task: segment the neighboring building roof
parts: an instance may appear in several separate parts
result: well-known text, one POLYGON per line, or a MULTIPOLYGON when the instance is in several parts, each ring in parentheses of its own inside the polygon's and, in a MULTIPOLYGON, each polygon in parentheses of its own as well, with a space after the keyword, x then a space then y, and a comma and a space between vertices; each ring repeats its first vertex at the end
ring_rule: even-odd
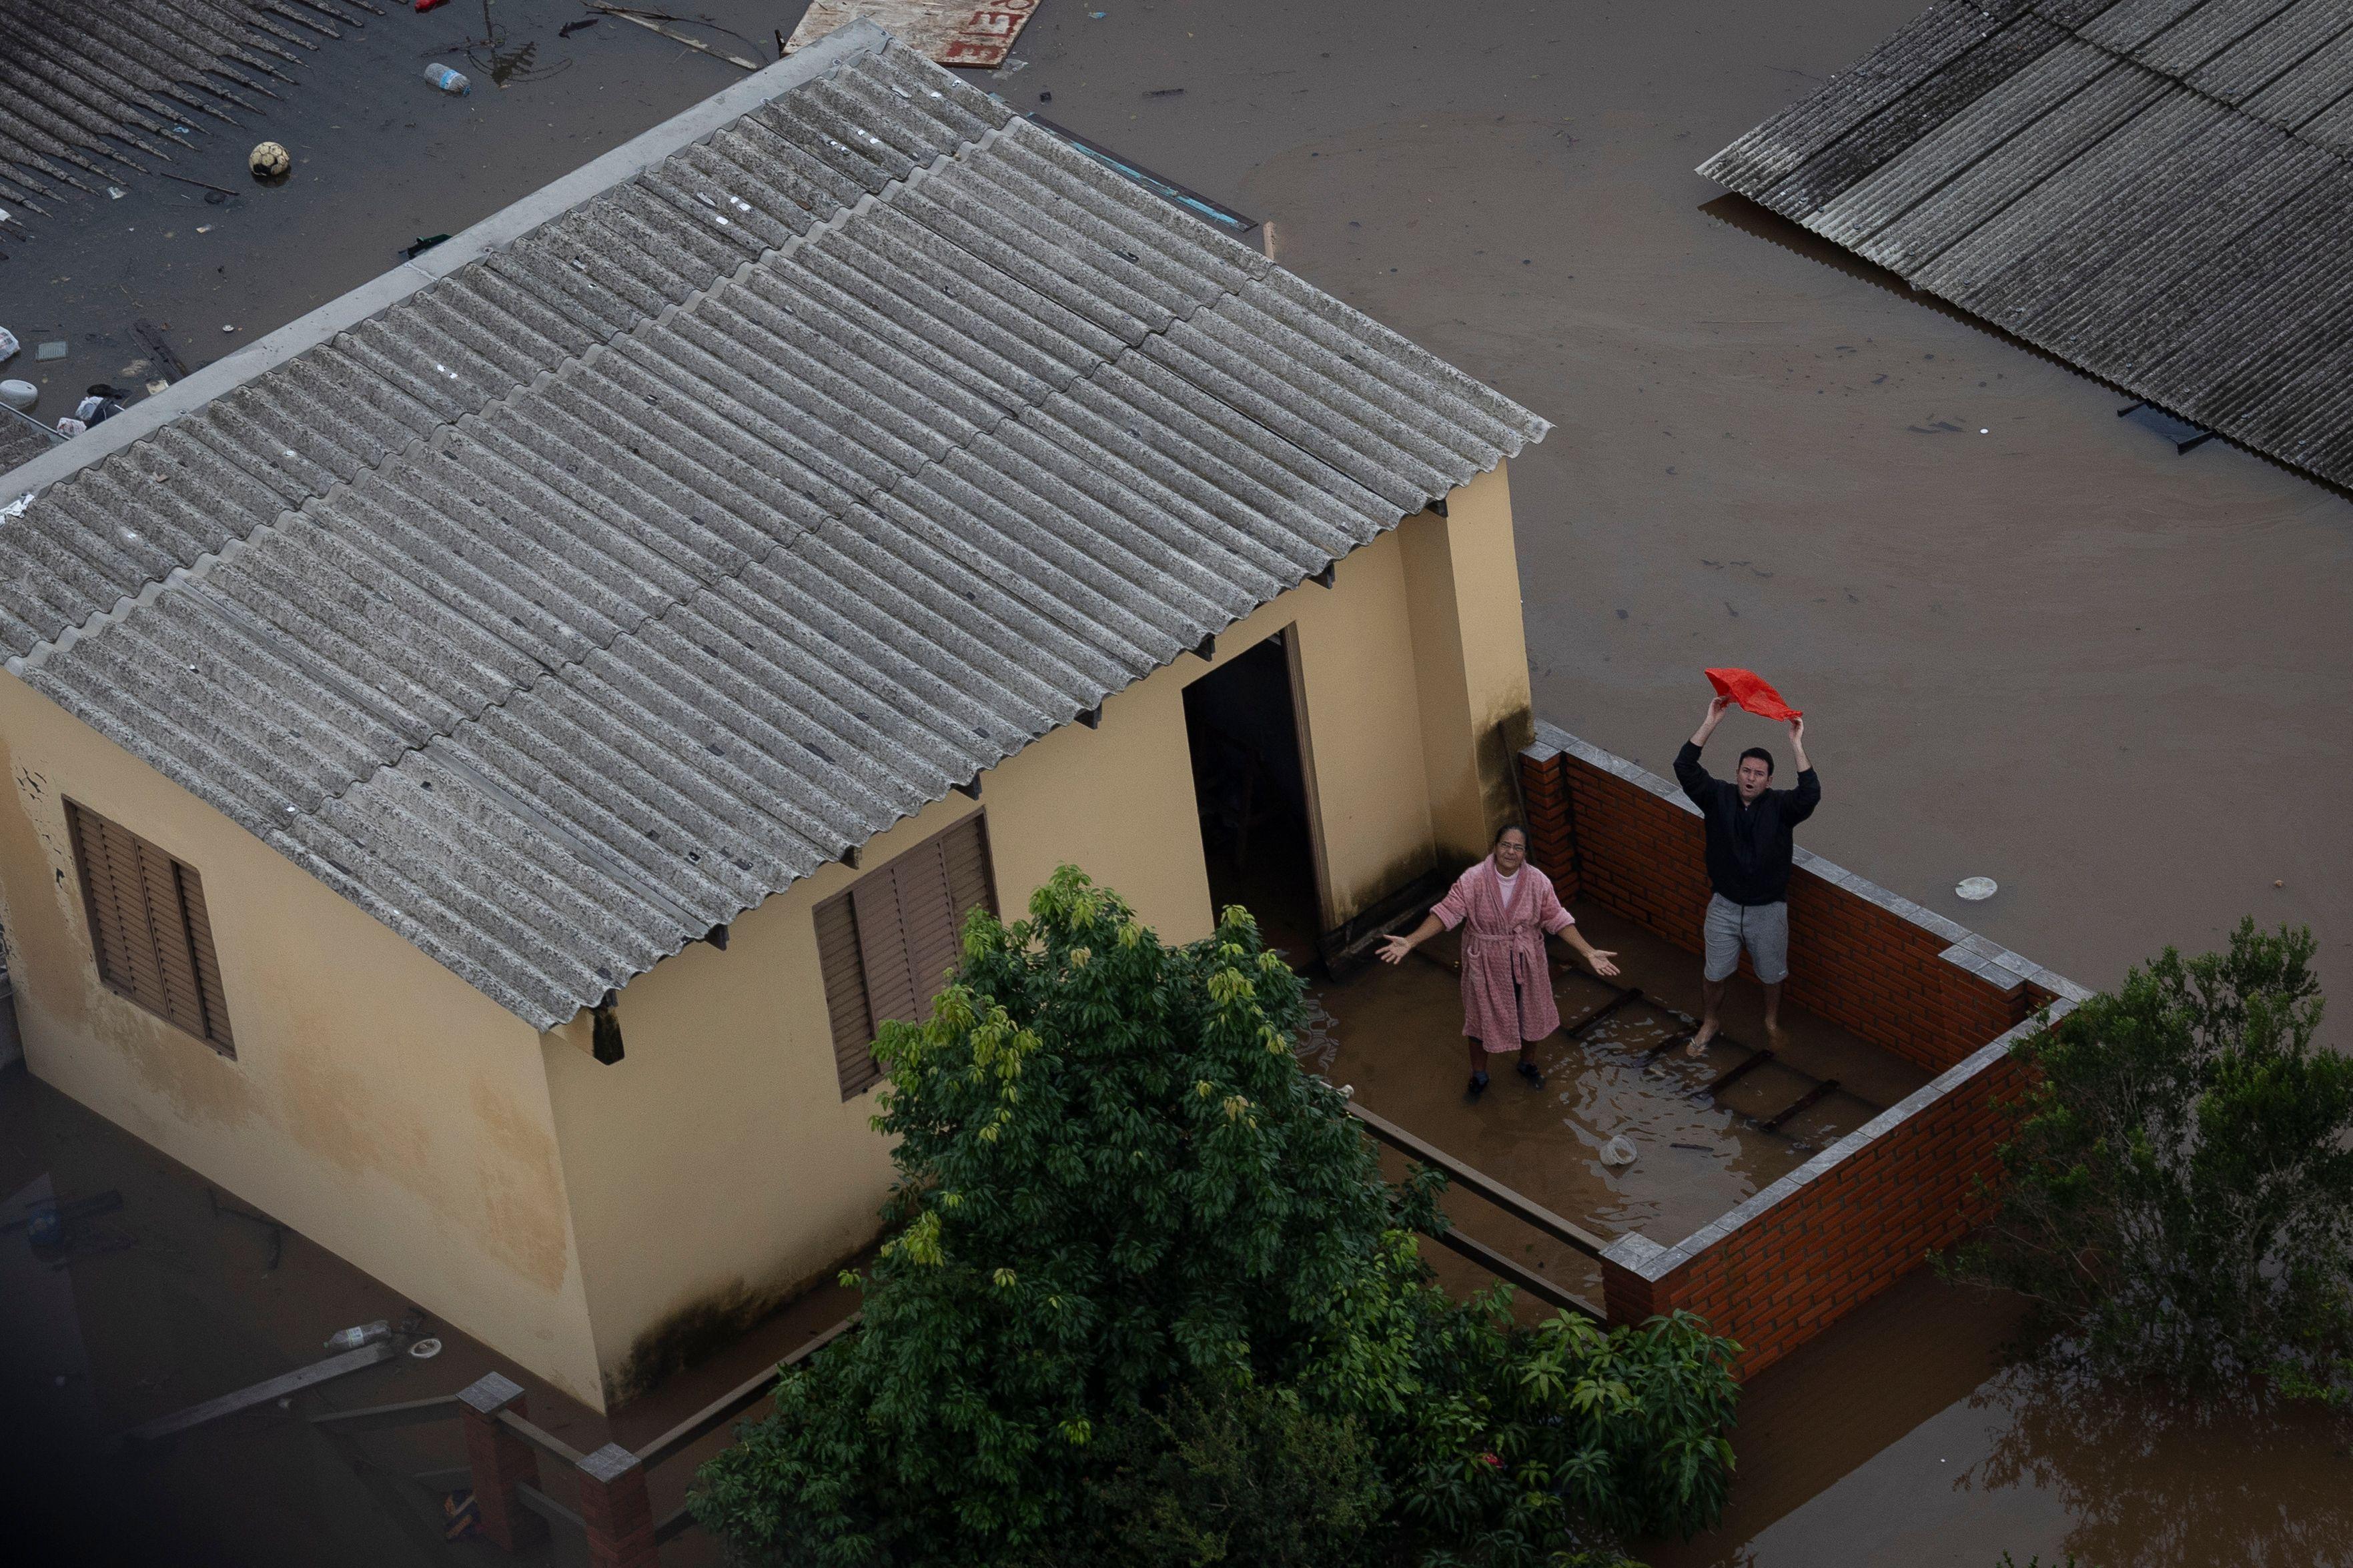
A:
POLYGON ((4 211, 72 187, 91 194, 167 163, 211 118, 234 126, 231 110, 259 113, 259 100, 279 96, 270 84, 288 85, 299 54, 365 22, 359 10, 384 15, 374 0, 155 0, 96 5, 62 0, 0 0, 0 223, 13 223, 4 211))
POLYGON ((2353 0, 1942 0, 1853 68, 1712 158, 1700 172, 2016 335, 2185 418, 2337 483, 2353 483, 2353 268, 2346 261, 2353 172, 2353 0))
POLYGON ((860 24, 779 64, 380 279, 0 479, 0 494, 38 493, 0 529, 0 650, 27 683, 216 806, 522 1018, 545 1028, 1127 686, 1544 435, 1546 424, 860 24))

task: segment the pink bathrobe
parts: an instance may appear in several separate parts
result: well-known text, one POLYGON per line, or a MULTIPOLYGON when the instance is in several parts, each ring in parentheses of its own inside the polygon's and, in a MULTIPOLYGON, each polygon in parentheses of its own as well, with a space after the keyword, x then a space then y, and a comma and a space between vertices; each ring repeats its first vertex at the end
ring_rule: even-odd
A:
POLYGON ((1560 1026, 1544 942, 1545 934, 1565 931, 1574 921, 1545 873, 1524 862, 1507 906, 1492 857, 1467 870, 1431 911, 1448 930, 1463 925, 1461 945, 1464 1035, 1479 1039, 1490 1052, 1516 1051, 1524 1041, 1540 1040, 1560 1026))

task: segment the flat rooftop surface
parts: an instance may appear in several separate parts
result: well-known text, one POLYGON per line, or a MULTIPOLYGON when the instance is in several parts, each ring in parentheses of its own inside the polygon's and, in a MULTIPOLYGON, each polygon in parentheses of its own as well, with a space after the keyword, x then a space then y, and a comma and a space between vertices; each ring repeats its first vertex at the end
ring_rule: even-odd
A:
MULTIPOLYGON (((1760 988, 1743 976, 1732 982, 1720 1035, 1702 1059, 1686 1057, 1679 1041, 1701 1008, 1700 960, 1582 900, 1570 906, 1588 941, 1616 953, 1621 974, 1612 983, 1556 962, 1555 991, 1567 1028, 1612 1001, 1622 984, 1642 994, 1570 1040, 1558 1034, 1534 1047, 1547 1081, 1538 1089, 1517 1079, 1504 1055, 1482 1098, 1470 1101, 1452 933, 1435 940, 1402 966, 1377 965, 1310 988, 1322 1015, 1311 1031, 1303 1058, 1335 1082, 1354 1086, 1358 1102, 1566 1218, 1607 1237, 1637 1230, 1663 1246, 1681 1241, 1929 1080, 1930 1075, 1813 1015, 1785 1005, 1774 1057, 1710 1096, 1697 1092, 1766 1043, 1760 988), (1840 1085, 1771 1132, 1759 1126, 1825 1079, 1840 1085), (1635 1147, 1633 1163, 1614 1168, 1600 1158, 1604 1144, 1620 1135, 1635 1147)), ((1599 1304, 1599 1266, 1471 1194, 1451 1190, 1443 1205, 1463 1232, 1537 1268, 1599 1304)), ((1450 1286, 1484 1287, 1488 1276, 1434 1246, 1424 1249, 1450 1286)), ((1402 1157, 1387 1155, 1392 1175, 1403 1172, 1402 1157)))

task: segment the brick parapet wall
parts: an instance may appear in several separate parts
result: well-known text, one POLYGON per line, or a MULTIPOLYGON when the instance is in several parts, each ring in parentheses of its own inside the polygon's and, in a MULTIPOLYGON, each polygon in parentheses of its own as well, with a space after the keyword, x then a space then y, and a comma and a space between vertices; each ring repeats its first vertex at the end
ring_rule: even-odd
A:
MULTIPOLYGON (((2054 998, 2082 996, 2081 989, 2045 968, 1800 847, 1790 884, 1790 973, 1784 994, 1791 1001, 1930 1072, 1942 1072, 2054 998)), ((1532 859, 1553 878, 1564 899, 1588 898, 1689 952, 1697 952, 1710 889, 1704 867, 1704 828, 1698 811, 1673 783, 1541 722, 1535 743, 1521 753, 1522 785, 1528 813, 1532 859)))
MULTIPOLYGON (((1991 1041, 1968 1059, 1727 1214, 1669 1248, 1634 1232, 1618 1237, 1603 1253, 1605 1304, 1610 1322, 1633 1322, 1676 1309, 1692 1311, 1742 1347, 1735 1370, 1744 1379, 1760 1371, 1989 1217, 1991 1200, 1978 1185, 1997 1177, 1996 1148, 2007 1134, 2008 1119, 1997 1102, 2016 1099, 2024 1087, 2023 1069, 2010 1049, 2018 1038, 2042 1026, 2031 1020, 1991 1041)), ((2064 999, 2052 1005, 2054 1016, 2075 1005, 2064 999)))
MULTIPOLYGON (((1670 1247, 1635 1232, 1620 1237, 1603 1254, 1603 1292, 1608 1321, 1621 1324, 1682 1308, 1742 1345, 1738 1374, 1751 1376, 1980 1223, 1989 1208, 1976 1179, 1993 1175, 2006 1122, 1996 1104, 2022 1088, 2011 1046, 2087 994, 2067 979, 1801 848, 1792 879, 1789 1000, 1938 1075, 1926 1086, 1719 1219, 1670 1247)), ((1674 784, 1542 722, 1520 762, 1533 858, 1567 897, 1594 901, 1695 952, 1708 895, 1700 815, 1674 784)))

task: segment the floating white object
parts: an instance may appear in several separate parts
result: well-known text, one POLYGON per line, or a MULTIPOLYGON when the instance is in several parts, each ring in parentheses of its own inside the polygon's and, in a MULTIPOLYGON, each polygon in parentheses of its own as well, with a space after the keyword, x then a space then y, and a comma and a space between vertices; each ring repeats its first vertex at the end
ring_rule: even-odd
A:
POLYGON ((379 1320, 370 1323, 348 1328, 330 1336, 324 1344, 324 1348, 334 1351, 347 1351, 390 1339, 392 1331, 388 1321, 379 1320))
POLYGON ((1611 1138, 1601 1149, 1600 1157, 1604 1163, 1612 1166, 1624 1166, 1632 1163, 1637 1157, 1637 1150, 1622 1134, 1611 1138))
POLYGON ((427 1360, 438 1355, 443 1348, 441 1341, 437 1338, 425 1338, 417 1341, 410 1345, 407 1352, 411 1357, 421 1360, 427 1360))
POLYGON ((1977 876, 1962 879, 1957 886, 1956 892, 1960 899, 1968 901, 1981 901, 1993 896, 1998 890, 1998 883, 1990 878, 1977 876))

